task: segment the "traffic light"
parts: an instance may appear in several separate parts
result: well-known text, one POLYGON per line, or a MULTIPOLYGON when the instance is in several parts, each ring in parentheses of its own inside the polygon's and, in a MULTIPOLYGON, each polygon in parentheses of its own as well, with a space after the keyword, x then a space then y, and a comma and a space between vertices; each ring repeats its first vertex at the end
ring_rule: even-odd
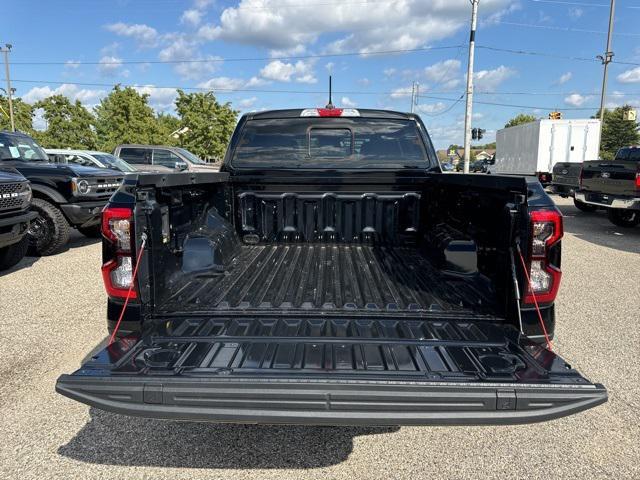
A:
POLYGON ((479 140, 483 138, 483 134, 487 131, 485 129, 477 128, 473 128, 472 131, 472 139, 475 140, 479 140))
POLYGON ((558 120, 562 119, 562 113, 557 111, 552 111, 554 112, 550 112, 548 118, 554 120, 558 120))

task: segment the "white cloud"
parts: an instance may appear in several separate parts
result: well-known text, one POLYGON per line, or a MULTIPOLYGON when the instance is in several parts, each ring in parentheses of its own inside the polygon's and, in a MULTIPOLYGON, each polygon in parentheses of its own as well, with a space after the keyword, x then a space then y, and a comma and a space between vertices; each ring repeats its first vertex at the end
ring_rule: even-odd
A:
POLYGON ((150 84, 149 85, 135 86, 133 87, 141 94, 145 94, 149 96, 148 99, 149 105, 157 111, 173 110, 175 101, 177 94, 175 88, 156 87, 150 84))
POLYGON ((226 90, 224 91, 241 89, 247 85, 247 83, 244 79, 238 78, 234 78, 222 76, 223 77, 218 77, 212 78, 204 82, 199 83, 197 87, 213 90, 214 92, 217 90, 226 90))
POLYGON ((572 72, 566 72, 561 75, 554 83, 554 85, 562 85, 566 83, 571 80, 573 75, 572 72))
MULTIPOLYGON (((255 0, 241 0, 237 6, 225 8, 217 22, 202 26, 197 33, 205 40, 219 39, 274 49, 285 49, 314 43, 322 36, 339 37, 328 46, 331 52, 354 50, 363 53, 374 50, 416 48, 453 35, 468 24, 469 8, 467 0, 455 0, 426 2, 422 0, 401 0, 394 2, 373 2, 369 5, 362 2, 346 2, 331 4, 331 14, 327 15, 327 6, 321 3, 317 4, 300 2, 293 4, 279 0, 261 0, 259 9, 255 4, 255 0), (358 32, 350 35, 344 32, 358 32)), ((482 9, 482 16, 494 14, 510 4, 509 0, 485 0, 482 9)))
POLYGON ((344 95, 341 99, 341 106, 349 108, 353 108, 357 106, 357 103, 353 101, 349 98, 345 96, 344 95))
POLYGON ((584 10, 580 8, 576 7, 574 8, 569 8, 569 16, 574 19, 578 19, 582 17, 584 13, 584 10))
POLYGON ((315 78, 311 62, 307 62, 300 60, 295 63, 287 63, 280 60, 274 60, 260 70, 260 76, 267 80, 271 80, 281 82, 289 82, 293 80, 299 83, 316 83, 317 79, 315 78))
POLYGON ((112 77, 118 75, 122 66, 122 60, 121 58, 109 55, 101 57, 99 61, 98 70, 100 74, 106 77, 112 77))
POLYGON ((252 107, 258 100, 258 98, 256 97, 249 97, 251 98, 246 98, 239 101, 237 105, 241 108, 244 109, 248 109, 252 107))
POLYGON ((415 107, 418 112, 431 114, 440 112, 447 108, 446 104, 442 102, 436 102, 438 103, 426 104, 420 104, 415 107))
POLYGON ((157 31, 157 30, 144 24, 128 24, 121 22, 107 25, 104 27, 109 31, 119 36, 134 38, 139 48, 152 48, 157 46, 160 36, 157 31))
POLYGON ((390 96, 395 99, 400 98, 407 97, 411 96, 413 90, 412 87, 400 87, 402 88, 397 88, 393 90, 390 96))
POLYGON ((636 68, 628 70, 618 75, 617 78, 618 82, 623 83, 640 83, 640 67, 636 67, 636 68))
POLYGON ((363 86, 364 87, 368 87, 371 83, 371 81, 367 78, 362 78, 357 81, 359 85, 363 86))
POLYGON ((190 60, 186 62, 175 63, 174 70, 182 79, 198 80, 216 71, 221 63, 221 57, 209 55, 204 56, 199 53, 196 42, 190 40, 183 35, 171 35, 170 44, 161 50, 158 55, 159 59, 163 61, 174 62, 185 60, 190 60))
POLYGON ((383 73, 385 77, 390 77, 394 76, 397 71, 395 68, 387 68, 383 70, 383 73))
POLYGON ((480 91, 492 92, 502 83, 509 78, 513 77, 517 73, 514 69, 502 65, 492 70, 483 70, 479 71, 474 74, 475 87, 480 91))
POLYGON ((54 89, 48 86, 38 87, 34 87, 22 96, 22 100, 31 104, 54 95, 63 95, 73 101, 79 100, 84 104, 90 105, 95 104, 108 93, 104 90, 80 89, 77 85, 69 84, 64 84, 54 89))
POLYGON ((461 61, 454 59, 449 59, 444 61, 438 62, 424 69, 424 77, 431 82, 433 82, 441 88, 448 90, 456 88, 462 83, 461 66, 461 61))
POLYGON ((197 27, 201 23, 204 12, 200 10, 196 9, 189 9, 184 11, 179 22, 193 27, 197 27))
POLYGON ((583 105, 593 97, 591 96, 584 96, 580 94, 576 93, 574 93, 564 98, 564 100, 565 104, 570 105, 575 107, 579 107, 583 105))
POLYGON ((81 63, 80 61, 76 60, 67 60, 65 63, 65 68, 73 69, 77 69, 80 67, 81 63))
POLYGON ((335 63, 333 62, 329 62, 325 64, 325 66, 326 70, 330 73, 332 73, 335 66, 335 63))

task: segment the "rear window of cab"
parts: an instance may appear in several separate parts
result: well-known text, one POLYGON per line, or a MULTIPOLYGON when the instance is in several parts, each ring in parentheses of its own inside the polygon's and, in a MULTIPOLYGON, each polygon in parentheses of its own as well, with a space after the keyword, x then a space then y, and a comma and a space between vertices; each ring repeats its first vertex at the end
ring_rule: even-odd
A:
POLYGON ((244 126, 233 153, 231 165, 236 168, 262 168, 271 167, 280 168, 339 169, 380 168, 384 169, 425 168, 429 167, 429 160, 423 139, 414 120, 358 118, 288 118, 286 119, 263 119, 249 120, 244 126))

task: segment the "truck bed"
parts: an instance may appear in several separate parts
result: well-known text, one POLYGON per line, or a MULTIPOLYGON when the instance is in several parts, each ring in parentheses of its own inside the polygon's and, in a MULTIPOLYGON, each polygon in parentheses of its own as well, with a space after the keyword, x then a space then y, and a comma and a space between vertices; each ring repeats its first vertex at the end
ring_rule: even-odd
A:
POLYGON ((323 314, 366 312, 367 316, 377 312, 412 313, 427 312, 489 315, 494 309, 495 294, 488 279, 480 275, 456 275, 441 271, 416 248, 380 246, 320 244, 307 243, 243 246, 223 275, 209 275, 180 274, 171 279, 168 298, 160 303, 159 312, 203 312, 231 310, 252 310, 305 311, 310 313, 321 310, 323 314))

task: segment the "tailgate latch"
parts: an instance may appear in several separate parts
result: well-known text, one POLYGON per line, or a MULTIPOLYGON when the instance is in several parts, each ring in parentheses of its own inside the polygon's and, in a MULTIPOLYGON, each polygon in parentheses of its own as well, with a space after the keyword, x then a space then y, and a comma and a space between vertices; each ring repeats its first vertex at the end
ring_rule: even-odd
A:
POLYGON ((517 397, 514 390, 500 390, 496 392, 496 410, 516 410, 517 397))

